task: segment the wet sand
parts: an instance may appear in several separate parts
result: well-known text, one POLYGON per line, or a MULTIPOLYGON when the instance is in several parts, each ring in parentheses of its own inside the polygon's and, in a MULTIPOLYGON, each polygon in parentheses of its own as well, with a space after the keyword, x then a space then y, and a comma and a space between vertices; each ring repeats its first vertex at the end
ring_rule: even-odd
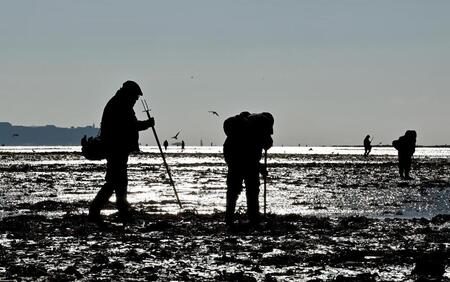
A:
POLYGON ((223 224, 224 168, 220 155, 176 154, 169 155, 181 196, 187 208, 179 212, 156 155, 145 154, 134 157, 130 164, 130 199, 137 211, 135 222, 130 224, 119 222, 112 202, 104 212, 105 224, 100 226, 87 222, 86 214, 89 203, 103 180, 103 163, 83 161, 77 153, 52 153, 44 154, 0 153, 0 280, 60 280, 231 281, 413 281, 427 279, 437 281, 450 281, 449 253, 450 249, 449 180, 450 165, 446 158, 420 158, 414 167, 415 181, 406 182, 396 179, 395 157, 375 156, 366 161, 359 156, 281 155, 273 158, 271 166, 272 176, 269 203, 273 204, 265 222, 258 228, 248 226, 244 214, 240 214, 238 228, 230 230, 223 224), (277 205, 277 197, 286 198, 284 213, 277 205), (154 187, 152 192, 141 190, 141 186, 154 187))
MULTIPOLYGON (((200 215, 190 212, 174 215, 157 215, 140 211, 134 223, 125 225, 120 222, 115 214, 106 217, 105 225, 100 227, 86 221, 86 215, 70 212, 74 207, 51 201, 28 206, 30 213, 22 215, 6 217, 1 220, 0 276, 4 279, 47 280, 92 280, 96 279, 165 281, 169 280, 194 281, 210 280, 231 281, 391 281, 414 280, 421 275, 427 277, 444 275, 449 256, 450 216, 436 216, 432 220, 420 219, 370 219, 363 217, 345 217, 337 218, 291 215, 279 216, 269 215, 266 222, 259 228, 249 227, 243 217, 236 230, 227 229, 222 222, 223 214, 200 215), (63 216, 51 217, 37 214, 54 211, 67 210, 63 216)), ((448 282, 449 274, 447 266, 446 278, 448 282)), ((86 206, 85 202, 74 205, 86 206)))

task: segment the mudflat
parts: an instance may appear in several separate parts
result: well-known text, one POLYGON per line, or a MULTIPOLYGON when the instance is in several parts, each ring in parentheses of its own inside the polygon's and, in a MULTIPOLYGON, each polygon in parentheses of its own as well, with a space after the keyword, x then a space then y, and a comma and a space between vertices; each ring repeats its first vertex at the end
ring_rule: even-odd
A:
POLYGON ((396 157, 391 155, 375 155, 368 158, 352 154, 273 154, 269 160, 268 215, 260 226, 248 226, 245 214, 245 192, 240 199, 238 220, 234 229, 226 227, 223 221, 226 167, 219 153, 185 152, 168 153, 168 159, 185 209, 178 209, 158 155, 151 152, 131 156, 129 166, 129 199, 136 211, 134 222, 124 224, 119 220, 113 202, 103 211, 104 223, 99 225, 87 221, 87 208, 104 179, 104 163, 84 161, 77 152, 0 152, 0 279, 23 280, 87 280, 278 281, 414 281, 418 279, 450 279, 449 257, 450 243, 450 164, 446 156, 421 156, 415 159, 412 181, 399 180, 396 169, 396 157))

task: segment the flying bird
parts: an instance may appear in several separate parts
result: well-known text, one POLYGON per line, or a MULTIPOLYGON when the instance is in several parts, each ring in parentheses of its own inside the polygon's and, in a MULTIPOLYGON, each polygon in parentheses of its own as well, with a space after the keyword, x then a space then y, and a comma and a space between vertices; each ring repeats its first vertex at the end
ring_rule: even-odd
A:
POLYGON ((178 131, 176 135, 170 138, 176 139, 177 141, 178 137, 178 136, 181 131, 178 131))
POLYGON ((218 118, 219 116, 219 114, 215 111, 207 111, 210 113, 217 116, 218 118))
POLYGON ((20 135, 16 133, 15 133, 11 136, 14 137, 18 137, 20 135))

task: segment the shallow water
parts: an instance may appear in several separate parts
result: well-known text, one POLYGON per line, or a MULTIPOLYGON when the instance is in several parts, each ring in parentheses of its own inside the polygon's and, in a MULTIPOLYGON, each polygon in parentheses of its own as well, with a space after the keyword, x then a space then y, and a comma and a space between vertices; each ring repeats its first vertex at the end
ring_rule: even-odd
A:
MULTIPOLYGON (((359 215, 373 217, 423 217, 430 218, 438 214, 450 214, 450 148, 418 148, 412 170, 414 181, 403 181, 398 178, 395 150, 391 148, 374 148, 371 156, 364 159, 362 147, 276 147, 269 150, 268 165, 270 174, 267 183, 267 209, 270 213, 333 216, 359 215)), ((80 147, 1 147, 0 152, 0 192, 3 200, 0 206, 0 215, 8 213, 8 209, 17 204, 38 202, 49 198, 65 202, 93 199, 103 182, 105 161, 86 161, 79 153, 80 147)), ((227 169, 221 153, 222 147, 189 147, 183 151, 178 148, 171 148, 166 152, 167 158, 183 207, 201 213, 210 213, 224 210, 226 185, 225 180, 227 169)), ((155 212, 166 213, 176 213, 180 211, 176 202, 163 165, 156 147, 142 147, 142 153, 131 156, 129 160, 129 201, 136 206, 149 208, 155 212)), ((239 199, 238 207, 245 209, 245 197, 244 192, 239 199)), ((259 201, 263 204, 262 193, 259 201)))
POLYGON ((80 147, 0 147, 0 280, 53 281, 80 280, 189 281, 415 281, 418 277, 433 278, 438 271, 428 271, 430 266, 441 265, 440 281, 450 281, 450 215, 449 148, 419 148, 413 167, 414 181, 401 181, 397 175, 395 150, 377 147, 369 158, 362 157, 362 148, 336 147, 280 147, 269 150, 268 216, 260 229, 254 229, 245 224, 245 195, 239 199, 238 230, 228 230, 223 222, 226 167, 219 147, 190 147, 183 151, 173 148, 167 151, 167 157, 184 209, 178 208, 157 149, 153 147, 143 147, 143 153, 131 156, 129 163, 129 199, 138 212, 135 224, 125 225, 118 220, 114 205, 110 204, 104 212, 106 226, 100 227, 86 221, 87 207, 103 183, 105 163, 88 161, 79 156, 80 147))

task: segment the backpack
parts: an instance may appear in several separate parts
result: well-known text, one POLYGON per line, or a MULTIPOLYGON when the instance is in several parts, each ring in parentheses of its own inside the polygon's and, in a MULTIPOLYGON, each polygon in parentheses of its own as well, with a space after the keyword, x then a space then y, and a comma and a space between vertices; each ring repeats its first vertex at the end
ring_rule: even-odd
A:
POLYGON ((84 157, 89 160, 99 160, 106 159, 106 151, 104 143, 101 138, 100 136, 86 138, 88 137, 85 134, 84 136, 81 140, 81 152, 84 157))
POLYGON ((248 133, 248 116, 251 115, 247 112, 242 112, 241 114, 231 117, 225 120, 223 125, 224 133, 225 133, 227 137, 241 137, 246 133, 248 133))
POLYGON ((266 112, 262 112, 264 113, 251 114, 248 118, 249 123, 251 128, 254 132, 260 136, 265 136, 272 135, 273 133, 273 129, 274 121, 273 117, 270 113, 266 112))
MULTIPOLYGON (((227 147, 232 146, 236 148, 241 145, 247 148, 262 148, 266 150, 273 146, 273 141, 271 137, 273 133, 273 128, 274 120, 272 114, 265 112, 261 113, 251 114, 248 112, 243 112, 238 115, 231 117, 225 120, 223 128, 227 137, 225 144, 227 147)), ((224 152, 225 154, 225 147, 224 152)))
POLYGON ((392 143, 392 145, 395 149, 399 150, 399 140, 394 140, 392 143))

